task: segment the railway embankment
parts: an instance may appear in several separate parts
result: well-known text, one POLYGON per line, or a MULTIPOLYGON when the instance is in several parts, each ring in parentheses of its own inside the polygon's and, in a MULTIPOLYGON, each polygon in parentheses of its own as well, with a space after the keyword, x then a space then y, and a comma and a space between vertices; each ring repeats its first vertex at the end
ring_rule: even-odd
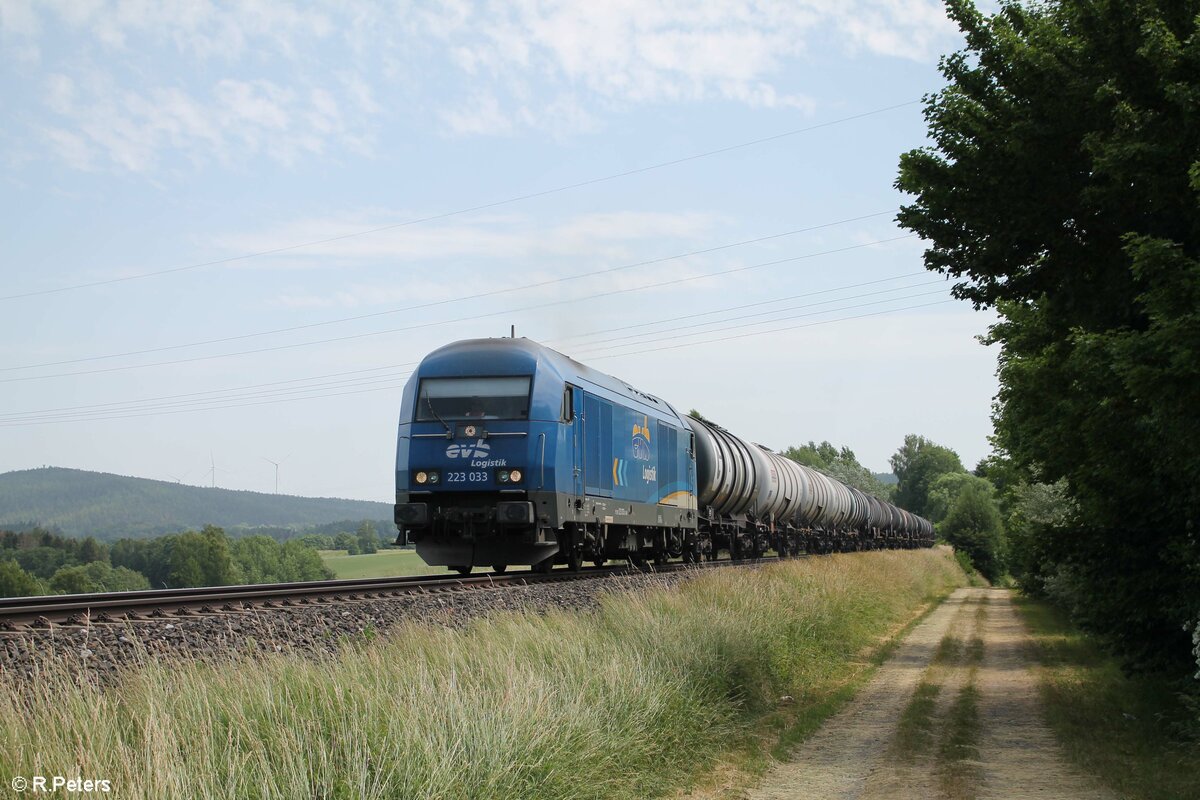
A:
MULTIPOLYGON (((40 661, 33 675, 6 670, 0 681, 0 766, 2 782, 35 773, 109 781, 117 797, 433 797, 641 798, 712 785, 723 764, 765 763, 770 748, 816 726, 866 681, 898 634, 967 579, 947 551, 875 552, 708 571, 683 580, 660 576, 666 585, 630 582, 631 591, 598 593, 584 602, 552 598, 497 613, 495 608, 445 624, 461 611, 406 608, 392 624, 333 634, 333 648, 271 646, 270 631, 232 638, 245 653, 231 658, 168 658, 143 647, 144 660, 109 681, 95 681, 63 659, 40 661)), ((185 650, 201 656, 211 638, 195 630, 177 636, 194 641, 185 650)), ((574 592, 576 584, 555 584, 547 592, 574 592)))

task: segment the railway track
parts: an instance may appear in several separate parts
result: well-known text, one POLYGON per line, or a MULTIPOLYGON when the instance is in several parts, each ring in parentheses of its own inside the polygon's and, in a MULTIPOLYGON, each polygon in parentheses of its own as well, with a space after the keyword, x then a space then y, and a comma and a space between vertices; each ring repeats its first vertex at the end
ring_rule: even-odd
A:
MULTIPOLYGON (((586 568, 577 573, 565 569, 543 574, 531 572, 494 573, 466 576, 413 576, 155 590, 124 592, 8 598, 0 598, 0 632, 17 632, 56 625, 80 625, 208 614, 232 613, 273 608, 284 608, 365 599, 381 599, 423 592, 463 592, 475 589, 594 579, 637 572, 637 568, 625 565, 586 568)), ((663 572, 761 563, 761 561, 705 561, 698 564, 674 562, 655 567, 654 571, 663 572)))

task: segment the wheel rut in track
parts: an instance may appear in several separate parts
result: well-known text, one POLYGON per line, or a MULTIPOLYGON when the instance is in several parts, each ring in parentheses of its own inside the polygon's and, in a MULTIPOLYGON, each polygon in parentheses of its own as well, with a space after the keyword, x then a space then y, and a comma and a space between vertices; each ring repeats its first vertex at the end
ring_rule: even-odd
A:
POLYGON ((1029 637, 1005 589, 960 589, 914 628, 856 697, 792 754, 791 759, 768 772, 759 786, 743 795, 749 800, 989 800, 993 798, 1075 800, 1108 800, 1113 796, 1068 766, 1042 717, 1029 637))

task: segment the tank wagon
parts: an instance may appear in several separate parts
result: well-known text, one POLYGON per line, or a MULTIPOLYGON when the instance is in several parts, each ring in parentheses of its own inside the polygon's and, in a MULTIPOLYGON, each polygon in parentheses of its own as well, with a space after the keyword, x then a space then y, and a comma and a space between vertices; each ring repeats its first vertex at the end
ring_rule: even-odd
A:
POLYGON ((471 339, 448 344, 425 357, 403 391, 397 442, 395 519, 399 543, 412 543, 425 562, 467 572, 479 564, 501 571, 517 563, 545 571, 560 562, 577 571, 585 563, 625 557, 635 562, 712 559, 725 550, 734 558, 759 557, 773 549, 779 556, 888 547, 930 546, 933 542, 932 523, 735 435, 712 422, 680 414, 669 403, 527 339, 471 339))

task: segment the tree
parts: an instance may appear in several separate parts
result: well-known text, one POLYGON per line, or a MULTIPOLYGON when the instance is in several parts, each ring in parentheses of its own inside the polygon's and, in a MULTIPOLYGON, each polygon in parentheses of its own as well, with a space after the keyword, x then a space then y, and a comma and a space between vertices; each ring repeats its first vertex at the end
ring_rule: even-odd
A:
POLYGON ((945 519, 939 527, 939 531, 947 541, 957 549, 967 553, 976 569, 990 581, 994 581, 1004 573, 1004 552, 1002 520, 998 509, 985 482, 973 482, 964 483, 945 519))
MULTIPOLYGON (((1066 480, 1061 480, 1053 484, 1036 483, 1019 485, 1013 492, 1007 528, 1010 551, 1010 568, 1018 583, 1025 592, 1035 596, 1050 596, 1054 594, 1059 570, 1046 546, 1052 541, 1056 531, 1076 528, 1080 524, 1076 518, 1078 511, 1070 496, 1066 480)), ((1072 598, 1060 595, 1053 597, 1062 605, 1071 606, 1072 598)), ((1083 614, 1075 613, 1077 618, 1083 614)))
POLYGON ((35 577, 45 579, 54 574, 60 567, 75 563, 66 550, 52 547, 39 546, 26 549, 11 551, 11 556, 26 572, 35 577))
POLYGON ((335 549, 346 550, 349 555, 355 555, 359 553, 358 540, 356 536, 348 532, 340 532, 334 537, 335 549))
POLYGON ((357 530, 357 543, 359 553, 366 554, 377 553, 379 544, 379 538, 374 524, 368 521, 364 521, 357 530))
POLYGON ((172 540, 168 544, 169 555, 168 584, 171 588, 206 586, 233 585, 241 582, 239 572, 235 567, 228 538, 222 529, 209 525, 200 532, 191 531, 162 538, 172 540))
POLYGON ((53 593, 74 594, 143 590, 150 588, 149 583, 144 575, 123 567, 114 568, 106 561, 93 561, 83 565, 62 568, 53 575, 48 583, 48 588, 53 593))
POLYGON ((318 534, 307 534, 294 540, 305 546, 315 550, 331 550, 336 549, 333 536, 318 534))
POLYGON ((898 481, 893 500, 896 505, 918 515, 929 516, 929 491, 933 481, 943 474, 953 472, 966 472, 959 457, 953 450, 937 444, 922 436, 911 434, 905 437, 903 445, 889 461, 898 481))
POLYGON ((322 580, 334 579, 335 575, 333 571, 326 566, 316 551, 295 541, 290 541, 283 544, 281 550, 281 562, 285 573, 288 577, 284 580, 297 581, 322 580))
POLYGON ((977 486, 990 498, 994 499, 995 489, 989 481, 966 472, 947 472, 936 477, 929 486, 926 509, 928 518, 936 524, 945 520, 959 496, 967 486, 977 486))
POLYGON ((109 560, 109 555, 108 548, 104 545, 100 543, 93 537, 88 536, 79 543, 78 554, 78 560, 82 563, 86 563, 109 560))
POLYGON ((853 486, 869 494, 886 499, 891 497, 892 489, 879 481, 870 470, 860 464, 852 450, 847 447, 837 448, 826 440, 819 444, 810 440, 806 445, 788 447, 782 454, 793 461, 817 469, 849 486, 853 486))
POLYGON ((23 597, 39 595, 43 593, 42 586, 38 580, 26 572, 13 560, 0 559, 0 597, 23 597))
POLYGON ((289 541, 282 544, 267 536, 250 536, 234 541, 231 547, 233 556, 243 581, 247 583, 266 583, 329 579, 335 576, 327 569, 316 551, 295 540, 289 541))
POLYGON ((281 545, 268 536, 255 535, 241 538, 232 542, 231 553, 238 566, 242 582, 249 584, 270 583, 291 580, 289 576, 285 576, 281 558, 281 545))
POLYGON ((1181 675, 1194 669, 1192 638, 1184 629, 1200 617, 1200 547, 1193 531, 1200 514, 1200 255, 1200 154, 1199 0, 1168 3, 1065 0, 1027 5, 1002 0, 998 14, 985 18, 966 0, 948 0, 950 14, 966 35, 967 49, 941 60, 948 86, 927 98, 925 113, 933 146, 902 155, 897 187, 916 196, 900 213, 899 222, 927 240, 926 267, 955 278, 954 294, 1000 314, 987 339, 1000 347, 1000 390, 995 407, 996 442, 1020 471, 1040 483, 1060 485, 1078 512, 1043 529, 1036 553, 1039 577, 1135 665, 1167 668, 1181 675))
POLYGON ((114 543, 110 550, 110 559, 113 567, 124 567, 143 574, 154 588, 167 588, 171 586, 171 549, 178 535, 169 535, 151 539, 121 539, 114 543))

